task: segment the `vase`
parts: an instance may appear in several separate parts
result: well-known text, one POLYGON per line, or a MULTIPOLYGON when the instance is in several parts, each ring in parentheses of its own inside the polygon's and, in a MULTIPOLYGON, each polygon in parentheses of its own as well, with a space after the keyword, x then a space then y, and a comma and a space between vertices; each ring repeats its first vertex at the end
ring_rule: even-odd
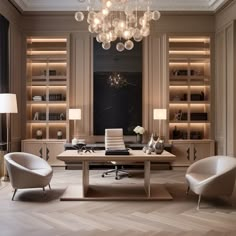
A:
POLYGON ((161 154, 163 152, 164 148, 164 144, 163 140, 159 139, 155 142, 154 147, 156 155, 157 154, 161 154))
POLYGON ((137 134, 136 138, 136 142, 141 144, 142 142, 143 135, 139 134, 137 134))

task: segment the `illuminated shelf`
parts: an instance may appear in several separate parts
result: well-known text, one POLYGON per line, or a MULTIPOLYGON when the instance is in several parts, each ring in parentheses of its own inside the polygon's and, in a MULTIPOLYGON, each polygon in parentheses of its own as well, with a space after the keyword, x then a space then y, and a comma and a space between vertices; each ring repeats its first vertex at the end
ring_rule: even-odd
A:
POLYGON ((61 37, 29 37, 27 40, 27 49, 26 53, 27 57, 26 69, 27 73, 27 99, 26 103, 27 115, 27 127, 26 134, 28 139, 36 138, 36 131, 42 128, 43 134, 43 138, 50 139, 57 137, 57 131, 62 130, 63 135, 63 139, 67 139, 67 133, 68 119, 67 115, 68 99, 68 56, 67 58, 68 50, 68 39, 61 37), (38 96, 38 101, 36 100, 38 96))
POLYGON ((177 37, 169 37, 169 135, 170 139, 175 139, 174 133, 178 133, 180 139, 192 139, 192 137, 205 138, 211 139, 211 76, 210 55, 211 57, 210 48, 210 37, 177 37), (198 135, 194 135, 195 132, 198 135))
POLYGON ((46 123, 51 124, 65 124, 68 122, 65 120, 28 120, 27 123, 30 124, 45 124, 46 127, 46 123))

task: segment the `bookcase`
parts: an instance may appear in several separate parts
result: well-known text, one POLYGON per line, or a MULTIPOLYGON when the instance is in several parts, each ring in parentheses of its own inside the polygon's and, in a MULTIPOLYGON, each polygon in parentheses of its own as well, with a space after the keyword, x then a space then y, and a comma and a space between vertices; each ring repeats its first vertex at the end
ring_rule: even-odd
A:
POLYGON ((40 156, 51 163, 52 158, 55 160, 56 152, 52 147, 56 145, 57 149, 61 151, 64 144, 68 138, 68 97, 68 84, 69 86, 68 77, 68 50, 68 37, 27 37, 27 48, 26 57, 27 61, 26 66, 26 75, 27 79, 26 90, 26 139, 22 141, 22 150, 27 151, 40 156), (49 161, 50 154, 49 146, 53 155, 49 161), (31 148, 35 145, 35 149, 31 148))
POLYGON ((173 145, 173 151, 177 157, 176 163, 178 164, 182 163, 188 165, 197 160, 214 154, 214 142, 212 139, 212 113, 211 94, 212 90, 211 61, 211 39, 207 36, 170 36, 169 39, 169 117, 168 121, 169 126, 168 131, 169 140, 173 145))
POLYGON ((67 125, 68 121, 67 114, 68 94, 67 93, 68 89, 67 54, 67 38, 51 38, 29 37, 27 40, 27 115, 27 125, 26 138, 40 138, 38 134, 42 133, 42 139, 67 139, 67 125), (36 132, 40 130, 42 132, 36 132))
POLYGON ((210 51, 210 37, 170 37, 169 40, 169 139, 211 139, 211 74, 210 51))

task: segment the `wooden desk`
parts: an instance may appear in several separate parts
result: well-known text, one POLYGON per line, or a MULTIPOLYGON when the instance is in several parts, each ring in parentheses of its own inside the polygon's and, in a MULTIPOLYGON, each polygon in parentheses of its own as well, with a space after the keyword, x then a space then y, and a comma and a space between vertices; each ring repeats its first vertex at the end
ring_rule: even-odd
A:
POLYGON ((75 150, 67 150, 58 155, 57 158, 62 161, 69 163, 82 162, 82 186, 69 186, 60 200, 170 200, 173 198, 166 189, 161 185, 155 186, 151 184, 151 172, 150 167, 152 161, 167 162, 171 162, 175 160, 175 155, 165 151, 160 155, 153 154, 149 155, 140 150, 131 150, 129 155, 105 155, 105 151, 103 150, 96 151, 95 153, 84 153, 80 154, 75 150), (111 186, 98 185, 94 186, 89 184, 89 162, 107 162, 109 161, 117 161, 126 163, 139 162, 144 162, 144 186, 130 186, 120 180, 120 185, 116 186, 111 185, 111 186))

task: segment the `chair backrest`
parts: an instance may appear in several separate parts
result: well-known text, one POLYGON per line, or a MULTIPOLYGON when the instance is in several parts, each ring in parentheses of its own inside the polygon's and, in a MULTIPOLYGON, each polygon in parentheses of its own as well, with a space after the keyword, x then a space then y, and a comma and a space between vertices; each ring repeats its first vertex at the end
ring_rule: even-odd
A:
POLYGON ((227 172, 234 169, 235 170, 234 172, 236 173, 236 159, 235 157, 225 156, 218 156, 217 166, 216 173, 218 174, 227 172))
POLYGON ((118 128, 114 129, 105 129, 105 149, 125 149, 125 145, 123 135, 123 129, 121 128, 118 128))
POLYGON ((29 153, 21 152, 11 152, 13 153, 9 153, 4 156, 6 163, 9 163, 9 165, 14 165, 21 166, 28 169, 35 169, 48 168, 50 167, 48 163, 44 160, 38 156, 29 153))

